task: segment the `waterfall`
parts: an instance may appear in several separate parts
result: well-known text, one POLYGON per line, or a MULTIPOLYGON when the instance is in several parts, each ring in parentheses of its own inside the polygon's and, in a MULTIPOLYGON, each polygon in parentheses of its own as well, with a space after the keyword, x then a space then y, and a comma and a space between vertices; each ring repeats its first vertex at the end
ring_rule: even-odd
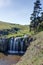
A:
POLYGON ((11 38, 9 42, 9 48, 8 52, 11 53, 12 53, 13 47, 13 38, 11 38))
POLYGON ((9 45, 9 51, 7 52, 12 53, 24 53, 24 52, 23 49, 24 51, 24 46, 25 42, 24 44, 24 38, 18 37, 14 38, 13 36, 10 40, 9 45))
POLYGON ((14 51, 15 51, 16 45, 16 39, 14 39, 13 50, 14 51))
POLYGON ((15 51, 15 53, 18 53, 18 38, 15 38, 14 41, 13 47, 13 51, 15 51))
POLYGON ((20 42, 21 48, 20 53, 24 53, 23 50, 23 39, 22 37, 20 42))

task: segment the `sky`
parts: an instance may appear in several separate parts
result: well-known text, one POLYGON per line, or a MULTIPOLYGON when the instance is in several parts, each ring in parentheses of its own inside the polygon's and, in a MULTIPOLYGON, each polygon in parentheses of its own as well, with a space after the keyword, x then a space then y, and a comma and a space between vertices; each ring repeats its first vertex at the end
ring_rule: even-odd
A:
MULTIPOLYGON (((37 0, 0 0, 0 21, 2 21, 10 23, 15 23, 13 24, 17 23, 16 24, 26 25, 30 24, 30 17, 33 10, 34 2, 37 0)), ((43 1, 43 0, 41 0, 41 4, 42 4, 41 6, 43 10, 43 1)))

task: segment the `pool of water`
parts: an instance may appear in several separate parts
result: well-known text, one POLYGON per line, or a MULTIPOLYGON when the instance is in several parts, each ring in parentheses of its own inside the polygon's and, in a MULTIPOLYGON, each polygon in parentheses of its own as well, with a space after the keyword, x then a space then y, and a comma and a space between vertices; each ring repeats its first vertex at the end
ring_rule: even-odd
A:
POLYGON ((4 56, 0 55, 0 65, 11 65, 15 64, 20 60, 21 56, 17 55, 7 55, 9 56, 3 55, 4 56))

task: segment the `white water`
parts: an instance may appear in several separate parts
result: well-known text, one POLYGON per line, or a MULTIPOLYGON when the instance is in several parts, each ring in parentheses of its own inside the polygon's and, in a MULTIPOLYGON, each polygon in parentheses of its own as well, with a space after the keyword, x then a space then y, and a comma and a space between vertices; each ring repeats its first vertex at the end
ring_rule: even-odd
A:
POLYGON ((9 45, 10 49, 8 52, 11 53, 24 53, 23 48, 24 42, 24 38, 22 41, 20 37, 15 37, 17 38, 11 38, 10 40, 10 44, 9 42, 10 46, 9 45), (19 41, 20 43, 20 51, 18 51, 19 47, 19 41))
POLYGON ((11 38, 10 45, 10 52, 12 49, 13 38, 11 38))

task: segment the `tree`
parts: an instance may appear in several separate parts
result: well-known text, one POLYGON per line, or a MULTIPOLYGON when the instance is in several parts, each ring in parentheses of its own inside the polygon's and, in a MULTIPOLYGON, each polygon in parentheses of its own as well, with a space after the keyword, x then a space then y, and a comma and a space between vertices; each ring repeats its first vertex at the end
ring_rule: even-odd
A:
POLYGON ((43 21, 43 11, 41 14, 41 21, 43 21))
POLYGON ((40 15, 39 17, 41 10, 41 5, 40 0, 36 0, 36 2, 34 4, 34 9, 32 14, 31 15, 30 20, 31 18, 30 29, 31 29, 32 27, 35 32, 39 23, 40 17, 40 15))

